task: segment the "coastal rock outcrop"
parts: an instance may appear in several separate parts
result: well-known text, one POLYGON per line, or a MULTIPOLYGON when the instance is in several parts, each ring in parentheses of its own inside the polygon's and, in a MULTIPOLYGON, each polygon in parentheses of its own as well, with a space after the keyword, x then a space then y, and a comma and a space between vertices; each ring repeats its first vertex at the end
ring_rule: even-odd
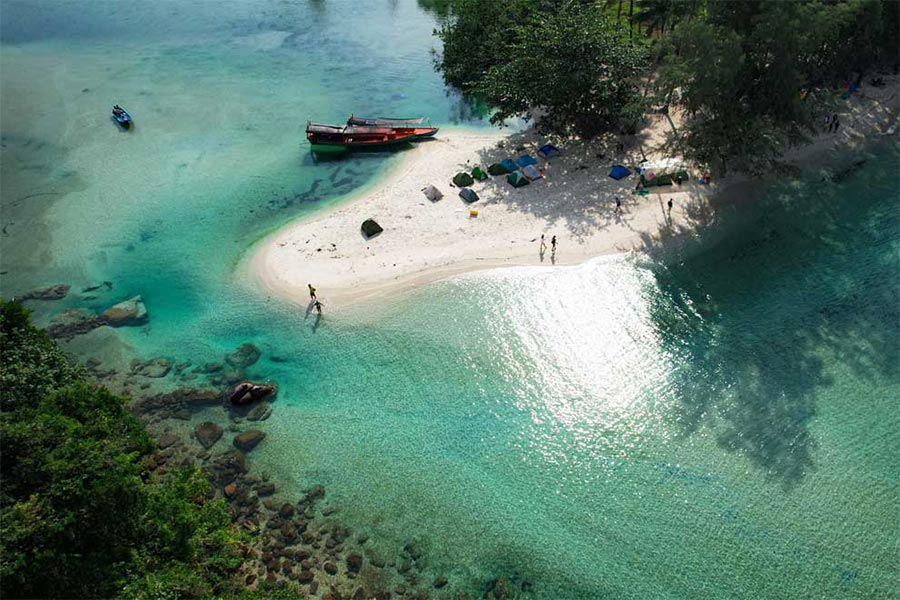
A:
POLYGON ((198 425, 195 429, 194 434, 199 443, 207 450, 211 448, 223 435, 223 429, 218 425, 212 422, 207 421, 198 425))
POLYGON ((148 320, 148 312, 140 295, 139 295, 114 305, 103 312, 101 316, 109 325, 115 327, 141 325, 145 324, 148 320))
POLYGON ((226 357, 226 362, 237 369, 242 369, 250 366, 256 363, 259 359, 261 355, 260 349, 252 343, 244 343, 226 357))
POLYGON ((263 421, 269 418, 272 413, 272 405, 266 401, 262 401, 251 409, 246 416, 247 421, 263 421))
POLYGON ((31 290, 20 298, 23 300, 57 300, 65 298, 70 288, 70 285, 64 284, 58 284, 46 288, 31 290))
POLYGON ((265 438, 266 434, 259 430, 249 430, 235 436, 233 440, 233 445, 240 450, 244 452, 247 452, 253 449, 265 438))
POLYGON ((234 388, 230 397, 231 403, 238 406, 246 405, 254 401, 264 399, 274 395, 277 390, 276 386, 268 383, 258 384, 248 381, 243 381, 234 388))

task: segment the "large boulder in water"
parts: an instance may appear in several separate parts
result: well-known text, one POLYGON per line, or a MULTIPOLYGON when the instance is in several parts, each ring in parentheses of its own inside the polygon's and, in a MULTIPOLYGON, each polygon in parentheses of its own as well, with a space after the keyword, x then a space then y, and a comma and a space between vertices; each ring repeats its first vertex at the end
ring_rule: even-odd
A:
POLYGON ((148 313, 141 296, 139 295, 114 305, 103 312, 101 316, 108 324, 114 327, 140 325, 145 324, 148 320, 148 313))
POLYGON ((234 388, 230 398, 231 403, 238 406, 245 405, 257 400, 261 400, 269 397, 275 394, 277 390, 275 385, 266 383, 258 384, 248 381, 243 381, 234 388))
POLYGON ((254 364, 259 360, 261 353, 260 349, 252 343, 244 343, 226 357, 226 361, 235 368, 242 369, 250 366, 254 364))
POLYGON ((82 334, 87 333, 105 324, 105 320, 101 317, 97 315, 93 315, 77 309, 68 309, 53 318, 51 325, 47 329, 49 335, 53 338, 70 338, 82 334))
POLYGON ((223 429, 218 425, 212 422, 205 422, 198 425, 195 429, 194 434, 199 443, 207 450, 211 448, 223 435, 223 429))
POLYGON ((259 430, 249 430, 235 436, 233 440, 233 445, 238 449, 244 452, 248 452, 254 448, 265 438, 266 434, 259 430))

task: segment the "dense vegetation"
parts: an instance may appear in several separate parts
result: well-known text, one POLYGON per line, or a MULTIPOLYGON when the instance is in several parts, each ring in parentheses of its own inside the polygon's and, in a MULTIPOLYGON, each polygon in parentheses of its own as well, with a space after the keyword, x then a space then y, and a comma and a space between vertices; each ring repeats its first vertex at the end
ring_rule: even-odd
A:
POLYGON ((233 529, 223 500, 211 500, 209 480, 197 469, 174 471, 161 478, 151 477, 145 459, 154 447, 143 425, 126 410, 123 399, 87 381, 82 371, 71 364, 46 334, 30 324, 27 311, 19 304, 0 300, 0 440, 2 479, 0 490, 0 596, 11 598, 50 597, 83 598, 200 598, 241 595, 240 585, 233 580, 241 559, 242 540, 233 529))
POLYGON ((880 0, 604 0, 420 0, 442 17, 437 33, 445 45, 436 62, 448 83, 494 107, 494 123, 516 115, 541 116, 541 127, 590 136, 602 131, 629 132, 641 114, 652 108, 664 112, 674 105, 685 110, 684 128, 671 139, 687 155, 725 170, 739 162, 751 170, 761 169, 779 157, 787 145, 798 142, 814 131, 848 81, 856 83, 875 67, 895 67, 900 46, 900 3, 880 0))

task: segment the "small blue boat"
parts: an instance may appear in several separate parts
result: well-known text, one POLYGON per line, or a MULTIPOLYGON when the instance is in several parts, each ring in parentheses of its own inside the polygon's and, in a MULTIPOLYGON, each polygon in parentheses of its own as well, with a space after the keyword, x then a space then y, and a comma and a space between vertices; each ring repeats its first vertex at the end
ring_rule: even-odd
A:
POLYGON ((133 122, 132 117, 122 108, 118 105, 115 105, 112 111, 113 118, 115 119, 117 123, 125 129, 129 129, 133 122))

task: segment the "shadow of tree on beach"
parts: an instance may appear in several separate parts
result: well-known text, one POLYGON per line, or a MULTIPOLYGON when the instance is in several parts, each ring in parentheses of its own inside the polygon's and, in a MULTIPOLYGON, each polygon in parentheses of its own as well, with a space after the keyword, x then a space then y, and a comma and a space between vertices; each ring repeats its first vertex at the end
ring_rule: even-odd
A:
MULTIPOLYGON (((869 190, 863 199, 852 191, 865 183, 854 177, 835 185, 805 179, 770 189, 756 211, 717 210, 699 205, 688 207, 690 224, 644 239, 646 252, 660 261, 651 266, 658 286, 652 293, 651 312, 664 347, 674 364, 675 394, 678 400, 675 418, 686 436, 710 426, 721 448, 743 454, 769 478, 791 489, 813 468, 816 442, 808 427, 815 416, 817 395, 832 384, 830 363, 840 363, 863 381, 881 378, 900 379, 900 296, 896 284, 900 223, 895 206, 883 201, 896 192, 886 188, 882 196, 869 190)), ((891 177, 869 171, 866 179, 889 182, 891 177)), ((878 169, 896 169, 896 153, 878 169)), ((866 398, 848 398, 852 403, 866 398)))
POLYGON ((562 150, 562 156, 550 159, 550 168, 547 172, 547 161, 541 159, 538 167, 545 170, 545 178, 521 188, 514 188, 506 181, 506 175, 491 177, 478 185, 478 189, 487 191, 484 206, 501 203, 513 210, 534 216, 548 223, 548 230, 552 230, 554 226, 565 227, 566 234, 577 241, 616 225, 630 226, 630 210, 640 202, 645 202, 646 198, 632 194, 636 183, 636 174, 618 182, 608 177, 611 165, 623 164, 633 168, 649 151, 649 134, 641 133, 630 136, 603 135, 590 141, 538 135, 531 130, 512 134, 505 140, 478 153, 477 162, 456 165, 459 170, 469 172, 477 164, 486 170, 488 166, 504 159, 514 160, 525 153, 537 158, 539 146, 550 142, 562 150), (615 209, 615 196, 622 200, 622 213, 617 216, 615 209), (616 146, 621 140, 625 145, 624 150, 617 150, 616 146))

